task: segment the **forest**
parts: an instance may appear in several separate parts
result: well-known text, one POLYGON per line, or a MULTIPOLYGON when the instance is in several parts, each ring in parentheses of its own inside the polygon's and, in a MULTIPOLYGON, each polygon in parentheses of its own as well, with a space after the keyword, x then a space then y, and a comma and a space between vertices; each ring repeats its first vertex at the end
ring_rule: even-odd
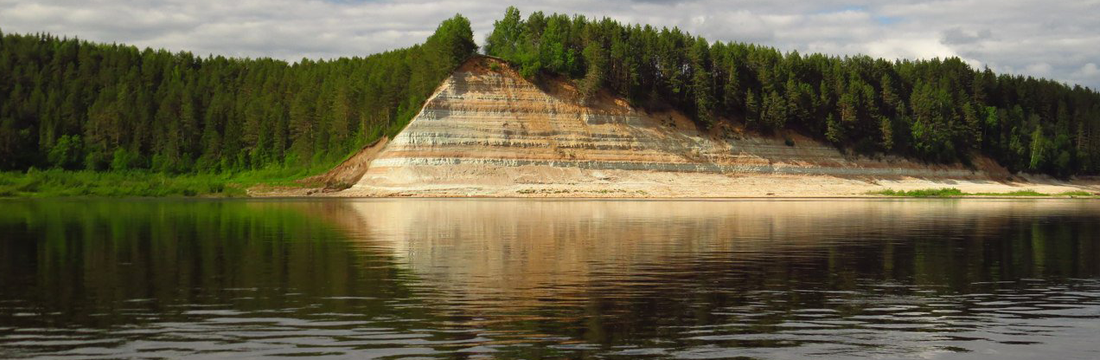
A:
POLYGON ((597 20, 575 15, 531 13, 524 19, 516 8, 510 7, 485 40, 484 52, 514 64, 525 77, 535 80, 548 75, 564 76, 575 80, 584 98, 606 89, 629 100, 633 106, 648 109, 674 108, 691 116, 700 127, 708 128, 726 123, 739 123, 762 133, 795 131, 858 154, 896 154, 932 163, 970 162, 976 155, 986 155, 1014 172, 1044 173, 1062 177, 1100 173, 1100 95, 1094 90, 1047 80, 974 69, 959 58, 891 61, 863 56, 834 56, 785 52, 765 46, 732 42, 712 42, 680 30, 640 25, 627 25, 608 18, 597 20))
MULTIPOLYGON (((513 6, 495 23, 482 48, 485 54, 507 60, 534 82, 547 75, 573 79, 586 99, 604 90, 627 99, 637 108, 656 110, 673 108, 688 114, 703 128, 737 123, 763 133, 798 132, 857 154, 895 154, 933 163, 970 162, 976 156, 988 156, 1014 172, 1044 173, 1062 177, 1100 173, 1100 94, 1091 89, 1048 80, 975 69, 958 58, 892 61, 864 56, 803 55, 758 45, 707 40, 680 30, 558 14, 531 13, 525 18, 513 6)), ((441 81, 477 50, 469 20, 459 15, 444 21, 423 44, 364 57, 297 61, 202 56, 115 44, 101 44, 43 34, 0 34, 0 171, 22 172, 35 169, 91 171, 140 171, 159 174, 220 174, 269 169, 327 168, 383 135, 394 135, 408 123, 441 81)))
POLYGON ((304 59, 294 64, 272 59, 242 59, 217 56, 199 57, 187 52, 174 53, 114 44, 99 44, 41 34, 30 35, 0 34, 0 170, 55 169, 105 171, 148 171, 167 174, 236 172, 269 168, 305 168, 330 166, 382 135, 394 135, 412 118, 441 81, 477 50, 468 19, 459 15, 444 21, 423 44, 364 57, 317 60, 304 59))

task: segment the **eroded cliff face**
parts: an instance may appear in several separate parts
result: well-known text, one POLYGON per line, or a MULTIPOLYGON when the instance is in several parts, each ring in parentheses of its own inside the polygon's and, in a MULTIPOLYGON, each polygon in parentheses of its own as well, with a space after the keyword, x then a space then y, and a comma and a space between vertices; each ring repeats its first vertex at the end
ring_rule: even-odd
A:
POLYGON ((582 106, 568 82, 551 80, 548 88, 539 88, 496 59, 476 56, 445 81, 425 105, 420 114, 376 156, 359 182, 341 195, 354 196, 726 196, 754 195, 752 187, 760 188, 758 195, 784 193, 785 184, 794 187, 814 186, 825 195, 835 193, 852 184, 865 183, 866 178, 889 179, 912 177, 967 179, 985 179, 988 175, 957 166, 930 167, 895 158, 880 160, 847 157, 833 147, 797 136, 789 147, 782 138, 738 134, 730 129, 701 134, 684 115, 672 112, 650 113, 632 108, 623 100, 605 95, 582 106))

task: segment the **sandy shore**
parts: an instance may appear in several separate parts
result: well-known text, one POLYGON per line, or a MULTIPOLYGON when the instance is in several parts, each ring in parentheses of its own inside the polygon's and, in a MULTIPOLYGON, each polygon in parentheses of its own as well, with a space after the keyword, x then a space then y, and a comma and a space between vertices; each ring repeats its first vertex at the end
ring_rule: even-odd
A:
MULTIPOLYGON (((1090 180, 1063 181, 1045 177, 1017 177, 1010 181, 1002 182, 978 179, 928 179, 905 177, 884 179, 856 178, 816 175, 753 174, 735 175, 723 175, 703 173, 642 172, 634 171, 591 171, 581 177, 591 181, 552 182, 555 177, 549 174, 535 178, 547 180, 519 183, 497 176, 486 176, 476 183, 450 182, 443 178, 436 183, 416 182, 417 186, 389 187, 361 184, 344 191, 325 194, 329 196, 350 197, 536 197, 651 198, 818 197, 867 197, 884 190, 906 190, 954 188, 966 193, 1008 193, 1025 190, 1051 195, 1070 192, 1084 192, 1100 194, 1100 181, 1090 180)), ((468 179, 460 176, 454 180, 468 179)), ((567 178, 577 179, 575 175, 567 178)))

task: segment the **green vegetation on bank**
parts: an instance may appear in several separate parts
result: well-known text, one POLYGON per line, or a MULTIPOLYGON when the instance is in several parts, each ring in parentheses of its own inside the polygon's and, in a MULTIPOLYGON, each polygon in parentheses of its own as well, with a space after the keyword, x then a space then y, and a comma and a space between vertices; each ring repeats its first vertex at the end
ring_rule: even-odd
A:
POLYGON ((0 172, 0 197, 62 197, 81 196, 104 197, 156 197, 171 196, 238 197, 247 195, 247 189, 259 185, 287 188, 309 186, 296 181, 323 170, 304 168, 267 168, 234 173, 195 173, 173 174, 146 170, 110 171, 69 170, 55 169, 40 170, 32 169, 26 172, 0 172))
MULTIPOLYGON (((301 61, 293 64, 278 60, 207 57, 113 44, 107 45, 43 35, 0 34, 0 170, 22 172, 32 168, 66 169, 73 172, 43 171, 19 175, 13 172, 3 174, 8 186, 18 182, 25 189, 57 183, 91 184, 113 178, 159 181, 176 176, 181 189, 243 173, 263 174, 267 169, 304 174, 314 167, 333 164, 384 134, 394 135, 414 116, 439 83, 476 50, 468 20, 458 15, 443 22, 423 44, 364 57, 301 61)), ((90 191, 95 194, 160 194, 157 190, 90 191)), ((168 195, 185 190, 165 190, 168 195)))
POLYGON ((860 153, 888 152, 937 163, 968 162, 975 153, 987 155, 1013 171, 1023 171, 1064 176, 1100 173, 1100 94, 1090 89, 1047 80, 975 70, 958 58, 890 61, 866 56, 839 57, 816 54, 783 53, 770 47, 732 42, 712 42, 675 29, 623 24, 613 20, 534 12, 524 19, 516 8, 509 8, 486 39, 485 52, 515 64, 524 76, 535 78, 547 73, 563 75, 576 80, 583 96, 588 97, 605 88, 641 107, 653 109, 672 107, 692 116, 698 124, 708 128, 726 121, 738 121, 763 132, 791 129, 860 153))
POLYGON ((935 188, 931 189, 901 190, 886 189, 888 190, 871 192, 869 195, 878 195, 904 197, 947 197, 970 196, 1013 197, 1095 197, 1098 195, 1085 191, 1072 191, 1054 194, 1041 193, 1033 190, 1024 190, 1002 193, 966 193, 956 188, 935 188))
POLYGON ((146 171, 113 171, 107 172, 85 171, 69 171, 57 169, 23 172, 0 172, 0 197, 47 197, 90 196, 131 196, 148 197, 171 196, 244 196, 244 189, 230 184, 226 176, 209 174, 169 174, 146 171))
POLYGON ((912 197, 940 197, 961 196, 965 194, 961 190, 954 188, 939 188, 937 189, 922 189, 905 191, 907 190, 896 190, 890 189, 869 193, 873 195, 895 196, 912 197))

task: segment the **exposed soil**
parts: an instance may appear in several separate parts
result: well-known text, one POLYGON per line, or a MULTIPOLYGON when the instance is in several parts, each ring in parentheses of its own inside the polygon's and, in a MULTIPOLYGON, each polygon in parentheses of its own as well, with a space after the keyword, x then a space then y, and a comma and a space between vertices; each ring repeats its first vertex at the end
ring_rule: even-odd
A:
POLYGON ((323 190, 327 192, 343 190, 348 188, 359 182, 362 177, 367 171, 373 161, 389 142, 389 138, 384 136, 366 146, 353 156, 343 162, 331 170, 323 174, 307 178, 300 181, 305 184, 313 184, 317 183, 324 184, 323 190))

